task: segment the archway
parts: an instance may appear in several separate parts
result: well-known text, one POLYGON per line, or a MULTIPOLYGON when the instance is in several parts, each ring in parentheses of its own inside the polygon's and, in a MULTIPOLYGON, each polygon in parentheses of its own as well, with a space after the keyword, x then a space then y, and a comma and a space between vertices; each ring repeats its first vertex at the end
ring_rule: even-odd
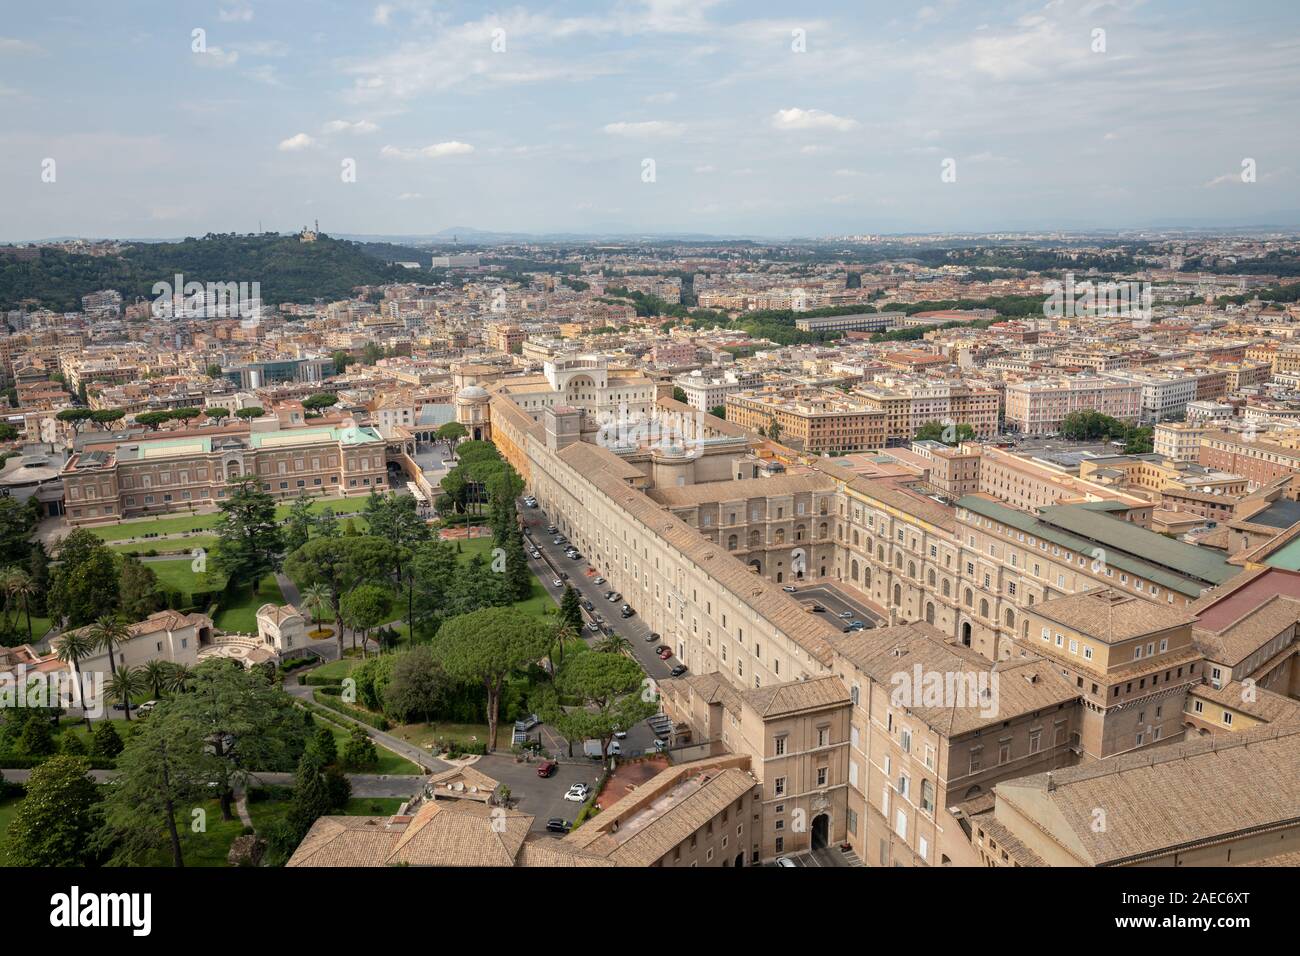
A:
POLYGON ((734 867, 739 868, 744 866, 744 855, 745 854, 741 853, 736 855, 734 862, 734 867))
POLYGON ((961 630, 961 640, 963 645, 967 647, 971 646, 972 640, 972 624, 968 621, 964 621, 961 630))
POLYGON ((811 833, 811 849, 816 850, 824 848, 829 844, 829 815, 824 813, 815 817, 812 822, 811 833))

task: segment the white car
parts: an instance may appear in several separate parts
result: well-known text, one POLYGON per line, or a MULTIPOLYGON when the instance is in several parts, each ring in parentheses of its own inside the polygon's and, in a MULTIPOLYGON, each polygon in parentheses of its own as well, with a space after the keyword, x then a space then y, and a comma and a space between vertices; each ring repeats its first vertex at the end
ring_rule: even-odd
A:
POLYGON ((785 856, 777 858, 776 865, 783 868, 797 868, 797 864, 789 857, 783 857, 785 856))
POLYGON ((564 586, 564 582, 561 579, 557 578, 553 580, 553 586, 558 588, 564 586))
POLYGON ((782 586, 782 590, 787 593, 796 593, 797 589, 795 586, 791 585, 782 586))
POLYGON ((574 784, 565 794, 563 799, 570 802, 585 802, 589 794, 589 787, 585 784, 574 784))
POLYGON ((595 585, 602 585, 605 583, 605 579, 601 576, 598 576, 593 579, 592 583, 595 585))

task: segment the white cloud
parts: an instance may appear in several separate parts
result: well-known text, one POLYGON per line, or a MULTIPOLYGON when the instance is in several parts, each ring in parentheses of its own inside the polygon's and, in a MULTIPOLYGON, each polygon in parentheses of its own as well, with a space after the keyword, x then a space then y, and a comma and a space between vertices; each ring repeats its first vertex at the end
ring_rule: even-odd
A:
POLYGON ((402 201, 408 201, 419 200, 424 198, 422 194, 417 192, 406 192, 399 195, 397 198, 402 201))
POLYGON ((389 25, 393 11, 393 7, 388 4, 380 4, 375 7, 372 17, 372 23, 383 26, 389 25))
POLYGON ((254 16, 254 12, 252 8, 246 4, 237 4, 231 7, 220 7, 218 15, 220 22, 251 22, 254 16))
POLYGON ((641 122, 618 122, 606 124, 603 128, 604 132, 610 135, 629 137, 673 137, 680 136, 685 130, 684 124, 665 121, 645 121, 641 122))
POLYGON ((657 104, 666 104, 674 102, 677 98, 677 94, 673 92, 663 92, 649 95, 645 97, 646 102, 657 104))
POLYGON ((378 125, 368 120, 349 121, 345 120, 333 120, 324 124, 323 131, 327 133, 334 133, 347 132, 357 134, 367 134, 375 132, 379 129, 378 125))
POLYGON ((42 48, 28 41, 15 38, 0 36, 0 54, 10 55, 23 54, 35 54, 43 52, 42 48))
POLYGON ((475 151, 472 145, 457 141, 448 141, 414 149, 408 148, 401 148, 391 145, 385 145, 381 150, 381 155, 391 158, 408 159, 435 159, 451 156, 471 154, 475 151))
POLYGON ((218 46, 209 46, 205 52, 195 54, 195 62, 202 66, 229 67, 237 63, 239 59, 239 52, 232 50, 228 51, 218 46))
POLYGON ((771 119, 772 125, 778 129, 789 130, 830 130, 842 132, 857 128, 860 124, 855 120, 843 117, 817 109, 806 110, 799 108, 777 110, 771 119))
POLYGON ((315 146, 316 142, 312 137, 305 133, 298 133, 280 142, 277 150, 287 152, 300 151, 315 146))
POLYGON ((706 164, 697 166, 694 168, 694 172, 701 174, 710 174, 716 172, 716 166, 706 164))

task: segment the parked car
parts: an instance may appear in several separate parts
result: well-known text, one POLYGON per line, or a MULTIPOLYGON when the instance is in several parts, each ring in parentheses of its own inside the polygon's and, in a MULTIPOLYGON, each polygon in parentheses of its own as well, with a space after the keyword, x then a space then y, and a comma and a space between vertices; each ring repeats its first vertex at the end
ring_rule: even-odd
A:
POLYGON ((852 620, 849 625, 850 630, 861 630, 866 627, 865 623, 859 620, 852 620))
POLYGON ((553 538, 553 544, 558 545, 562 545, 566 543, 567 539, 562 536, 557 536, 553 538))
POLYGON ((657 738, 654 742, 653 749, 657 752, 663 752, 668 748, 668 744, 666 740, 657 738))
POLYGON ((783 857, 785 856, 777 858, 776 865, 783 868, 797 868, 797 864, 789 857, 783 857))
POLYGON ((558 530, 557 527, 552 524, 547 526, 546 531, 549 534, 556 534, 558 530))
POLYGON ((537 769, 537 776, 544 778, 548 778, 554 775, 558 767, 557 762, 548 760, 540 764, 537 769))
POLYGON ((621 617, 625 619, 629 618, 635 614, 635 612, 630 606, 625 604, 620 610, 621 617))
POLYGON ((686 673, 688 669, 686 665, 678 663, 670 671, 670 676, 675 677, 679 677, 686 673))
POLYGON ((786 585, 782 587, 783 591, 787 593, 796 593, 797 589, 796 586, 790 585, 786 585))
POLYGON ((591 611, 594 609, 594 604, 588 599, 583 598, 580 603, 582 607, 586 610, 591 611))
POLYGON ((578 561, 583 560, 583 556, 579 551, 574 550, 568 554, 571 560, 578 561))
POLYGON ((584 802, 588 797, 590 790, 586 784, 580 783, 571 786, 565 794, 563 799, 570 802, 584 802))
POLYGON ((621 755, 621 743, 616 739, 610 741, 606 752, 610 755, 621 755))
POLYGON ((563 587, 564 583, 562 579, 557 578, 553 580, 553 586, 558 587, 563 587))
POLYGON ((139 705, 136 709, 136 713, 140 715, 144 715, 149 713, 157 706, 158 700, 149 700, 139 705))
POLYGON ((616 591, 611 591, 606 596, 611 603, 616 603, 622 600, 622 594, 616 591))
POLYGON ((566 834, 571 830, 571 823, 560 818, 550 818, 546 825, 546 829, 550 832, 566 834))
POLYGON ((594 621, 586 623, 586 629, 593 633, 598 633, 602 630, 600 625, 594 621))
POLYGON ((655 632, 652 632, 643 639, 647 642, 659 642, 661 639, 661 635, 655 632))
POLYGON ((817 613, 823 613, 827 610, 825 607, 819 604, 815 603, 809 606, 810 611, 817 613))
POLYGON ((666 647, 657 653, 661 660, 667 660, 673 656, 673 652, 671 648, 666 647))
POLYGON ((603 585, 607 581, 601 576, 596 576, 593 580, 593 585, 603 585))
POLYGON ((845 611, 843 612, 839 612, 837 616, 842 619, 851 619, 853 615, 851 611, 845 611))

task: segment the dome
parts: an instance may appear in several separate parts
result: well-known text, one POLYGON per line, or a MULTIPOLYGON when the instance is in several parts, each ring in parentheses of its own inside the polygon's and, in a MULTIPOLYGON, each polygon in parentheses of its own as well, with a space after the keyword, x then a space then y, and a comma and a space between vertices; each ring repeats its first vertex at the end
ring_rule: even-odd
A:
POLYGON ((457 395, 457 400, 466 402, 487 401, 490 397, 487 391, 480 386, 473 385, 462 388, 457 395))

